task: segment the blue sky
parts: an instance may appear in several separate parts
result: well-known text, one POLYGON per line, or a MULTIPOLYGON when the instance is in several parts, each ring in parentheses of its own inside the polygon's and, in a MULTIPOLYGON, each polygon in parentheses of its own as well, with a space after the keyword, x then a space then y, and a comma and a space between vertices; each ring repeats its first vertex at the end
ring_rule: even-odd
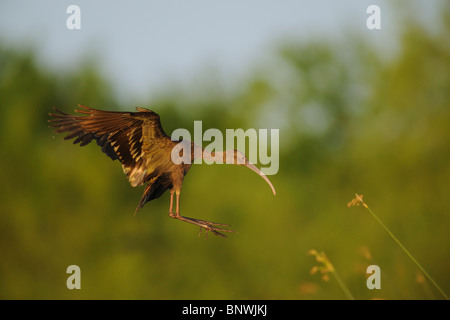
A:
MULTIPOLYGON (((336 38, 345 36, 350 30, 367 34, 366 38, 380 46, 392 46, 397 20, 387 1, 345 0, 340 1, 330 0, 304 1, 298 0, 222 0, 108 1, 104 0, 86 1, 44 0, 36 1, 14 0, 1 0, 0 5, 0 41, 12 46, 31 47, 37 50, 40 63, 56 70, 76 68, 83 59, 92 55, 97 58, 101 70, 117 88, 119 95, 126 98, 145 99, 162 86, 172 83, 187 83, 200 74, 214 69, 226 79, 234 79, 241 77, 274 54, 277 45, 284 39, 306 40, 320 36, 336 38), (372 4, 380 5, 382 12, 382 30, 369 31, 365 24, 368 15, 365 10, 372 4), (81 30, 70 30, 66 28, 67 6, 77 4, 81 10, 81 30)), ((438 1, 403 1, 409 8, 414 7, 415 12, 423 12, 425 21, 438 1)))

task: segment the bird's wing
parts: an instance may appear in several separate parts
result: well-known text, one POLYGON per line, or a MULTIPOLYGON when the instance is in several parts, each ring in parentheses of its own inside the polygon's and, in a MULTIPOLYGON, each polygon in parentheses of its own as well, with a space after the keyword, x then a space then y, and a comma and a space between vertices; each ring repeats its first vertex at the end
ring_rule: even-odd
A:
POLYGON ((69 132, 63 139, 71 139, 75 138, 74 143, 83 146, 95 139, 104 153, 114 160, 118 159, 122 163, 123 169, 133 187, 144 183, 156 168, 156 166, 149 166, 148 162, 152 160, 159 160, 165 156, 160 144, 167 144, 171 140, 163 131, 158 114, 147 109, 137 108, 138 112, 103 111, 79 105, 80 109, 75 111, 85 115, 70 115, 55 108, 56 113, 49 113, 54 119, 48 120, 57 133, 69 132))

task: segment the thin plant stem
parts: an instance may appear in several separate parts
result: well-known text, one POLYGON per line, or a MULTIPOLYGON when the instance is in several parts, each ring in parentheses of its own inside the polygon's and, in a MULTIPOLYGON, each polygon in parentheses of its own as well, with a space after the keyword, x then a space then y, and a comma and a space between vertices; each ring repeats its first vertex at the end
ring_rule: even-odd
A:
POLYGON ((353 295, 352 295, 347 287, 338 274, 334 269, 334 272, 332 272, 336 280, 341 288, 342 289, 349 300, 354 300, 354 299, 353 295))
POLYGON ((400 247, 415 264, 428 279, 447 300, 449 300, 449 298, 446 294, 434 280, 428 273, 414 257, 404 246, 398 239, 390 230, 378 217, 368 206, 362 199, 362 195, 356 194, 356 198, 351 201, 348 206, 354 205, 360 203, 368 210, 375 219, 383 228, 389 235, 400 247))
POLYGON ((338 284, 345 294, 349 300, 354 300, 353 296, 337 272, 334 266, 323 251, 319 252, 313 249, 308 252, 309 255, 315 256, 317 262, 321 263, 323 266, 315 266, 311 271, 311 275, 319 271, 323 274, 323 280, 328 281, 327 273, 332 273, 334 276, 338 284))

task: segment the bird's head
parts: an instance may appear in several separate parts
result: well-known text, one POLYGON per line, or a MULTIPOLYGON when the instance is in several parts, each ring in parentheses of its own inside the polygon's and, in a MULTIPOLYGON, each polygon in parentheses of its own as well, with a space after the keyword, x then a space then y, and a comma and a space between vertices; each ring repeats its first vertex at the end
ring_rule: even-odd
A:
POLYGON ((271 188, 274 195, 276 195, 276 193, 275 189, 270 181, 264 173, 253 164, 249 162, 249 161, 245 155, 241 152, 237 150, 226 150, 223 155, 224 159, 224 163, 245 166, 255 172, 259 175, 268 183, 271 188))

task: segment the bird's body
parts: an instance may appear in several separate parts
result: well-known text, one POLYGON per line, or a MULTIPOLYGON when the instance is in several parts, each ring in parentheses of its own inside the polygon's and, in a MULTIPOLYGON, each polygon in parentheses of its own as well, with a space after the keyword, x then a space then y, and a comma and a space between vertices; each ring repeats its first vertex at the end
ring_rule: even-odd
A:
MULTIPOLYGON (((221 232, 232 232, 232 230, 219 227, 228 225, 185 217, 179 215, 179 199, 183 180, 195 158, 204 158, 203 150, 192 142, 182 141, 182 143, 191 143, 191 149, 190 162, 177 164, 173 162, 171 156, 173 148, 178 145, 181 141, 172 141, 162 128, 158 114, 147 109, 137 108, 137 112, 103 111, 79 105, 82 109, 74 111, 85 115, 70 115, 56 109, 57 113, 49 113, 54 119, 48 120, 57 133, 69 132, 65 139, 75 139, 74 144, 79 143, 81 147, 95 140, 103 152, 113 160, 119 160, 130 183, 133 187, 145 185, 144 193, 136 209, 135 214, 148 202, 161 196, 167 190, 171 191, 169 215, 174 218, 200 226, 200 230, 212 231, 214 234, 224 236, 221 232), (173 213, 173 198, 176 194, 176 209, 173 213)), ((235 150, 221 152, 225 161, 229 157, 243 157, 243 162, 236 162, 232 163, 245 165, 262 176, 269 183, 275 195, 275 190, 266 176, 248 161, 243 154, 235 150)))

